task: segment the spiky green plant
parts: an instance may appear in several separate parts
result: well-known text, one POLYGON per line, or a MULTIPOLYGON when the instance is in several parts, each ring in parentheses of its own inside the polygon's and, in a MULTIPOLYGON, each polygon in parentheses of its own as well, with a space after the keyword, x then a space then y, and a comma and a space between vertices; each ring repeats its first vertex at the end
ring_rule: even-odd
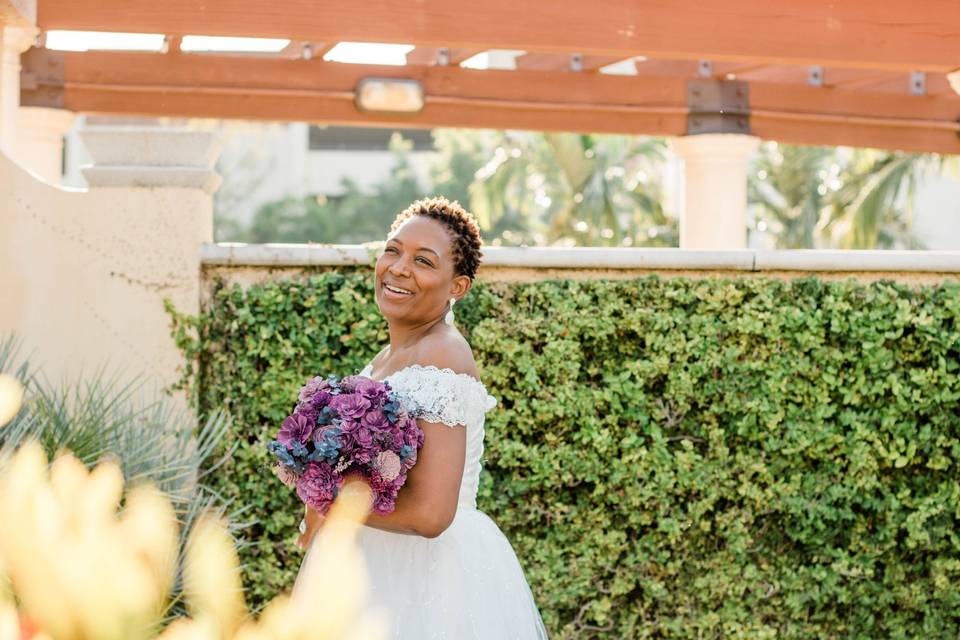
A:
MULTIPOLYGON (((122 470, 127 487, 150 482, 164 493, 173 504, 180 526, 180 561, 167 616, 171 619, 182 612, 182 569, 187 537, 199 515, 212 510, 222 516, 229 506, 209 486, 206 479, 232 451, 215 458, 231 424, 225 413, 217 412, 199 426, 195 418, 160 389, 139 378, 125 381, 118 376, 109 377, 103 369, 78 382, 53 385, 31 367, 28 357, 22 357, 20 343, 15 337, 0 338, 0 372, 17 377, 25 387, 24 405, 18 415, 0 431, 0 466, 27 440, 39 441, 51 460, 60 452, 69 450, 90 469, 106 457, 116 460, 122 470)), ((239 512, 235 511, 228 518, 234 523, 239 512)))

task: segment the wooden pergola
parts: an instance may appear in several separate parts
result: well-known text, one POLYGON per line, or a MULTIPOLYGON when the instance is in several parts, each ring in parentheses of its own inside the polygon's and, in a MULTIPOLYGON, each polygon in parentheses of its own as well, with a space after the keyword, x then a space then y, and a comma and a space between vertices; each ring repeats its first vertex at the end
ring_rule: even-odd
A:
POLYGON ((960 96, 951 88, 947 75, 960 67, 960 3, 955 0, 915 0, 911 2, 868 2, 860 0, 598 0, 582 3, 547 0, 288 0, 270 3, 259 0, 39 0, 37 24, 40 29, 159 33, 169 36, 166 53, 64 52, 33 48, 23 56, 22 105, 52 107, 87 113, 287 120, 374 126, 507 128, 684 136, 706 123, 768 139, 801 144, 861 146, 960 154, 960 96), (371 113, 357 109, 354 92, 365 77, 418 80, 424 91, 424 109, 414 114, 371 113), (289 38, 292 44, 276 55, 218 55, 181 53, 177 43, 187 34, 289 38), (323 62, 322 53, 342 41, 413 44, 404 67, 323 62), (459 67, 458 63, 480 51, 521 50, 514 70, 480 70, 459 67), (636 75, 605 75, 601 67, 631 59, 636 75))

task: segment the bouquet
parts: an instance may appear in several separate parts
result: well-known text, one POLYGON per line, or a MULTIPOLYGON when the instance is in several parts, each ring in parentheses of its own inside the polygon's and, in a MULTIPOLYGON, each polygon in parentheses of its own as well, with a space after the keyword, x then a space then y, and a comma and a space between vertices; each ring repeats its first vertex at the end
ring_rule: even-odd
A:
POLYGON ((267 445, 276 460, 273 471, 285 485, 295 488, 300 500, 324 516, 337 496, 346 476, 358 475, 369 484, 373 495, 373 510, 380 515, 394 511, 397 494, 406 481, 408 471, 415 465, 419 448, 423 445, 423 432, 392 391, 388 383, 361 376, 352 376, 341 379, 333 376, 327 378, 315 377, 303 386, 293 413, 284 419, 276 438, 267 445))

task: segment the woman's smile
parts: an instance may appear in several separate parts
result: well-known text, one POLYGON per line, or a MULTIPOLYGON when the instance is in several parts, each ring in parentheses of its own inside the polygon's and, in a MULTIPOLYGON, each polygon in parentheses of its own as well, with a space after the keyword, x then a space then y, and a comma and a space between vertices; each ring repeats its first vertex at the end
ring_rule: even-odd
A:
POLYGON ((414 292, 400 286, 383 283, 382 286, 384 298, 385 297, 392 300, 400 300, 407 299, 413 296, 414 292))

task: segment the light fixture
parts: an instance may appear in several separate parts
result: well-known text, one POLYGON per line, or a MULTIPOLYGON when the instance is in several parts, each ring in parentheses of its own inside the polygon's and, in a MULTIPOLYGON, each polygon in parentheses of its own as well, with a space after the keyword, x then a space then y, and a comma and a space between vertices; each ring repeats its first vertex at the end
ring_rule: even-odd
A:
POLYGON ((358 84, 355 94, 356 105, 359 110, 367 112, 406 113, 417 113, 423 109, 425 101, 423 88, 418 81, 407 79, 375 78, 364 78, 358 84))
POLYGON ((414 49, 414 45, 403 44, 368 43, 358 42, 340 42, 324 54, 323 60, 334 62, 360 64, 402 66, 406 64, 406 54, 414 49))
POLYGON ((184 52, 226 52, 275 53, 280 51, 289 45, 290 39, 240 37, 205 36, 200 35, 186 35, 181 39, 180 50, 184 52))
POLYGON ((58 30, 52 30, 45 33, 45 47, 52 50, 71 51, 107 50, 130 51, 161 51, 164 45, 164 34, 159 34, 58 30))

